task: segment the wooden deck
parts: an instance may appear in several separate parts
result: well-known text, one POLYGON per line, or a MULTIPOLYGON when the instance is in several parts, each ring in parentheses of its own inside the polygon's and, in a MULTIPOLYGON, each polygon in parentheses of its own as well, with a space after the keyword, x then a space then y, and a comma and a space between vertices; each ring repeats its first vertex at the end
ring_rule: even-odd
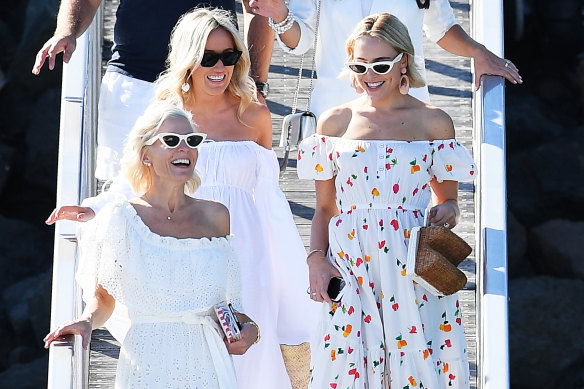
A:
MULTIPOLYGON (((472 146, 472 134, 473 124, 471 104, 472 90, 470 67, 470 60, 451 55, 432 42, 426 42, 424 46, 427 69, 427 80, 431 96, 431 102, 448 113, 454 121, 457 139, 470 150, 472 146)), ((268 106, 272 114, 273 130, 273 146, 279 157, 283 155, 282 149, 278 147, 283 115, 289 114, 300 61, 299 57, 286 54, 275 44, 269 75, 270 91, 268 106)), ((289 201, 300 234, 306 247, 309 243, 310 226, 315 204, 314 187, 312 182, 297 179, 295 153, 292 151, 287 170, 280 180, 280 185, 289 201)), ((104 328, 94 331, 91 344, 89 374, 89 388, 113 388, 119 345, 104 328)), ((459 293, 463 314, 467 340, 471 375, 471 388, 476 388, 477 359, 476 346, 477 341, 475 292, 476 288, 475 277, 476 267, 473 253, 460 266, 469 279, 464 290, 459 293)), ((461 236, 474 248, 475 243, 474 228, 474 184, 459 184, 459 203, 462 215, 461 223, 453 230, 461 236)), ((118 0, 105 0, 106 8, 104 19, 104 63, 109 55, 114 14, 118 0)), ((457 20, 465 30, 469 32, 469 12, 470 8, 468 0, 451 1, 457 20)), ((309 82, 305 79, 302 84, 299 108, 305 108, 309 82)), ((244 25, 239 11, 240 26, 244 25)))

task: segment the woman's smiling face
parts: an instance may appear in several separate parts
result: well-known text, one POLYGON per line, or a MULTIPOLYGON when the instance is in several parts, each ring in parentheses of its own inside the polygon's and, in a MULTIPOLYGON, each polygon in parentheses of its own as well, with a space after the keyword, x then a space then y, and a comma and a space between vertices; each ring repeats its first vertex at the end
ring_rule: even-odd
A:
MULTIPOLYGON (((401 60, 396 63, 388 73, 384 74, 379 74, 373 71, 373 69, 368 69, 364 74, 355 74, 357 83, 370 97, 379 97, 387 95, 389 93, 398 93, 399 81, 401 76, 400 69, 403 63, 407 61, 407 56, 403 56, 401 60)), ((357 62, 370 63, 382 61, 392 61, 399 54, 391 45, 376 37, 366 35, 359 38, 355 41, 352 62, 357 62)))
MULTIPOLYGON (((192 76, 194 87, 199 91, 214 95, 221 94, 227 89, 232 77, 234 69, 234 65, 229 66, 225 66, 222 60, 218 60, 213 66, 209 67, 198 66, 193 72, 192 76)), ((218 53, 231 52, 235 50, 235 45, 231 34, 222 28, 218 28, 209 34, 205 47, 205 53, 218 53)))
MULTIPOLYGON (((145 151, 143 160, 151 163, 150 168, 153 179, 158 178, 182 181, 186 182, 188 179, 192 178, 198 155, 197 149, 191 148, 182 139, 178 146, 174 148, 166 147, 160 140, 156 140, 151 146, 147 146, 145 151)), ((194 131, 187 119, 183 117, 168 117, 162 124, 155 135, 162 133, 174 133, 182 135, 191 133, 194 131)))

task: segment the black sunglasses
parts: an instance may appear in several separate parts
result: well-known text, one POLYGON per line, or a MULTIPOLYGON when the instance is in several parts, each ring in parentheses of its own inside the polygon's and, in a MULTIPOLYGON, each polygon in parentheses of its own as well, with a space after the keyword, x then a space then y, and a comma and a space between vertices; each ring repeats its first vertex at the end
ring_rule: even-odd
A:
POLYGON ((237 63, 241 56, 243 52, 236 50, 232 51, 228 51, 220 53, 208 52, 204 54, 201 60, 201 67, 213 67, 220 59, 224 66, 233 66, 237 63))
POLYGON ((188 147, 193 148, 197 148, 204 141, 206 137, 206 133, 197 133, 193 132, 188 134, 183 135, 172 133, 160 133, 155 136, 147 141, 145 145, 150 145, 154 144, 159 139, 163 145, 169 148, 176 148, 179 144, 184 139, 188 147))

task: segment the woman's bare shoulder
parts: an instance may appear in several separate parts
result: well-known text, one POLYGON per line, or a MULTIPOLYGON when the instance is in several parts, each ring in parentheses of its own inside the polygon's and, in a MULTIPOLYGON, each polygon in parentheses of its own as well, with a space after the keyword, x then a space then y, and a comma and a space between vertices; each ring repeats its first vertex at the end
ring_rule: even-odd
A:
POLYGON ((317 126, 317 132, 324 135, 340 137, 344 134, 353 115, 353 110, 347 105, 341 105, 329 109, 323 112, 318 119, 317 126))
POLYGON ((266 105, 256 102, 251 102, 242 115, 242 121, 248 126, 254 129, 256 136, 256 142, 261 145, 267 148, 271 148, 272 138, 272 125, 270 111, 266 105))
POLYGON ((228 208, 223 204, 217 201, 200 199, 193 199, 190 205, 191 212, 193 213, 193 217, 190 219, 196 224, 195 227, 200 228, 202 223, 207 224, 210 236, 225 236, 230 234, 230 216, 228 208))
POLYGON ((441 109, 431 105, 426 104, 417 110, 416 114, 423 123, 423 127, 425 127, 427 135, 429 139, 445 139, 454 138, 455 134, 453 122, 451 117, 446 112, 441 109))

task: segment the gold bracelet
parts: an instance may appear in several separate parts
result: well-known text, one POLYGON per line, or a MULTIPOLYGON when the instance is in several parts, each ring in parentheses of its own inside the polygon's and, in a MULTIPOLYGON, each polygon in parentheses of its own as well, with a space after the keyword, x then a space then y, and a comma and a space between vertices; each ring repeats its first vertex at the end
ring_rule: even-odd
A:
POLYGON ((318 252, 321 252, 325 258, 326 256, 326 252, 324 250, 320 249, 314 249, 309 252, 306 258, 308 264, 308 259, 314 254, 318 252))
POLYGON ((258 325, 254 321, 250 320, 250 321, 245 322, 241 325, 243 326, 244 324, 248 324, 252 325, 256 328, 257 332, 257 337, 255 341, 254 341, 252 345, 257 343, 259 342, 261 337, 260 333, 260 329, 258 325))

